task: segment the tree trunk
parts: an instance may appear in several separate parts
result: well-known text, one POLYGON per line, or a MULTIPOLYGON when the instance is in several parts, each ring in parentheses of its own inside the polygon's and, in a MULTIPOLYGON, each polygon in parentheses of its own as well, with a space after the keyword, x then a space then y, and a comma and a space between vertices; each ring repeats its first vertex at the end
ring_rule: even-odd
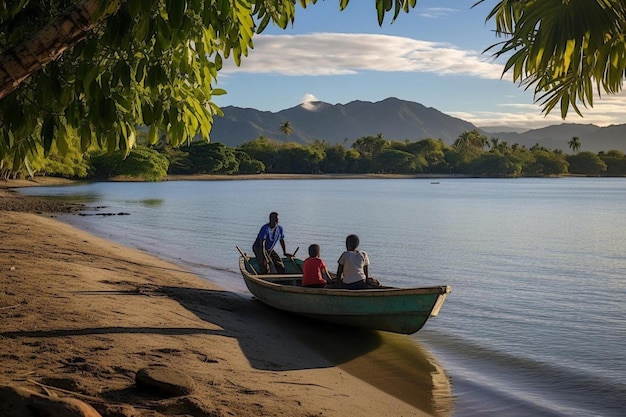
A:
POLYGON ((0 100, 18 88, 21 83, 33 73, 50 62, 57 59, 67 50, 82 40, 92 31, 119 9, 120 1, 110 1, 105 10, 94 19, 96 14, 101 6, 101 0, 79 0, 60 15, 52 22, 21 43, 10 48, 0 55, 0 100))

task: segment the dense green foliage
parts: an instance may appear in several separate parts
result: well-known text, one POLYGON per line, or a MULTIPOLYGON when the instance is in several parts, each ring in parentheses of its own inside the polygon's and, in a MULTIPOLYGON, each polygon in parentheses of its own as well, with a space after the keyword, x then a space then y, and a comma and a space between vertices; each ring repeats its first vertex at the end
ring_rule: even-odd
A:
POLYGON ((279 141, 261 137, 245 143, 236 148, 240 152, 261 163, 266 168, 260 172, 275 173, 376 173, 401 174, 451 174, 492 177, 543 177, 572 173, 593 176, 601 175, 626 176, 626 158, 623 153, 614 150, 593 155, 591 164, 588 151, 575 155, 567 155, 561 150, 552 150, 536 145, 530 148, 516 144, 511 145, 496 138, 489 138, 475 130, 462 133, 451 147, 438 139, 426 139, 414 142, 389 140, 382 135, 362 137, 356 140, 350 147, 318 141, 305 145, 279 141), (574 164, 575 170, 569 170, 570 164, 574 164))
POLYGON ((604 175, 609 176, 622 176, 626 175, 626 158, 623 152, 615 150, 612 150, 608 152, 600 152, 598 155, 602 161, 606 164, 607 168, 604 175))
MULTIPOLYGON (((260 137, 233 148, 217 143, 197 142, 175 149, 165 143, 140 145, 125 158, 123 152, 117 151, 110 155, 101 151, 93 152, 85 159, 77 152, 75 162, 65 161, 61 166, 81 166, 82 170, 74 175, 55 171, 48 165, 30 168, 36 173, 69 177, 106 178, 121 176, 158 180, 168 174, 179 175, 214 174, 222 175, 270 173, 315 174, 363 174, 372 173, 479 176, 484 177, 540 177, 570 174, 592 176, 626 176, 626 156, 622 152, 614 150, 597 154, 586 152, 568 155, 561 150, 552 150, 536 145, 531 148, 508 143, 495 138, 489 139, 475 130, 463 133, 451 146, 437 139, 426 139, 414 142, 389 140, 382 135, 362 137, 349 146, 318 141, 305 145, 260 137)), ((140 136, 139 143, 147 140, 140 136)))
POLYGON ((169 166, 169 161, 166 156, 153 149, 148 148, 144 146, 138 146, 127 153, 120 151, 116 151, 110 154, 100 151, 91 155, 89 159, 93 170, 91 176, 102 179, 119 176, 128 177, 133 177, 149 181, 157 181, 163 179, 167 174, 169 166))
POLYGON ((573 174, 580 174, 592 176, 598 176, 602 173, 607 171, 607 164, 597 155, 590 152, 580 152, 580 153, 568 156, 568 161, 570 165, 569 171, 573 174))
POLYGON ((495 20, 497 33, 506 39, 491 48, 496 49, 495 55, 507 57, 505 71, 511 71, 514 80, 526 88, 534 87, 536 101, 540 101, 547 113, 556 107, 560 108, 561 116, 565 118, 570 107, 580 114, 579 104, 593 106, 594 93, 616 94, 622 90, 626 66, 626 0, 500 0, 487 17, 495 20))
POLYGON ((190 146, 180 147, 183 154, 182 158, 179 158, 169 171, 173 174, 232 174, 238 172, 239 168, 235 150, 227 147, 220 143, 216 143, 194 142, 190 146))

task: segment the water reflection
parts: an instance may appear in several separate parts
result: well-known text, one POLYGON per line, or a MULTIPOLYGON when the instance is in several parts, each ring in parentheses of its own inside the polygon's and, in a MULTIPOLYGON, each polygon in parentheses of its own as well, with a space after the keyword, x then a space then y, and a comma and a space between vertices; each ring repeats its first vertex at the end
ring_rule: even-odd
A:
POLYGON ((429 414, 438 417, 452 416, 454 409, 451 381, 436 357, 418 342, 405 336, 384 332, 330 326, 323 331, 300 335, 303 340, 344 371, 397 398, 429 414), (363 353, 355 356, 355 349, 363 353))
POLYGON ((37 193, 28 193, 29 189, 18 189, 22 194, 31 195, 40 197, 44 197, 49 199, 80 204, 85 204, 97 202, 102 197, 96 193, 92 193, 90 192, 86 193, 70 194, 51 194, 49 195, 37 193))
POLYGON ((163 199, 154 198, 150 199, 139 200, 138 203, 146 207, 159 207, 163 205, 164 201, 163 199))

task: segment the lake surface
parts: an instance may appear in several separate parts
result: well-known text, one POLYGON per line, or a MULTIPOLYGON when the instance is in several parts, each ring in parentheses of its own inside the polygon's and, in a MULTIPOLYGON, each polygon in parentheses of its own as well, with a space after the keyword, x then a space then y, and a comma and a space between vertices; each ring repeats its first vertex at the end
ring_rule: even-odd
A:
MULTIPOLYGON (((286 233, 287 249, 304 258, 310 243, 320 243, 322 256, 333 271, 348 234, 355 233, 361 237, 361 249, 369 254, 372 274, 391 286, 452 285, 452 290, 438 317, 432 318, 420 332, 402 338, 400 344, 411 343, 440 367, 433 375, 432 402, 443 401, 425 410, 439 416, 624 416, 626 409, 626 179, 559 178, 555 179, 389 179, 190 181, 151 183, 97 183, 65 187, 21 189, 24 194, 51 195, 80 201, 97 208, 87 213, 129 213, 123 216, 64 216, 60 219, 100 236, 136 247, 175 261, 230 290, 248 295, 239 273, 237 245, 250 254, 255 235, 271 211, 278 211, 286 233)), ((388 370, 403 364, 406 348, 399 348, 380 359, 381 367, 388 370)), ((410 374, 402 377, 407 387, 416 382, 410 374)))

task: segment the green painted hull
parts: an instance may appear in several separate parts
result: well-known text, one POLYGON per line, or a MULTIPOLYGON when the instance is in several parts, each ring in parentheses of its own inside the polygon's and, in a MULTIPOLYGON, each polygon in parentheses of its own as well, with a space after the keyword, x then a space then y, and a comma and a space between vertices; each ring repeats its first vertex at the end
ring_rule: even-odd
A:
POLYGON ((386 331, 404 334, 412 334, 421 329, 429 318, 437 315, 447 295, 452 289, 448 286, 404 289, 389 287, 361 290, 353 290, 326 288, 309 288, 301 287, 301 275, 295 264, 301 265, 302 260, 298 259, 290 260, 285 258, 285 264, 288 269, 284 275, 258 275, 252 271, 259 270, 255 259, 240 257, 240 269, 248 289, 257 299, 270 306, 281 310, 338 324, 386 331))

